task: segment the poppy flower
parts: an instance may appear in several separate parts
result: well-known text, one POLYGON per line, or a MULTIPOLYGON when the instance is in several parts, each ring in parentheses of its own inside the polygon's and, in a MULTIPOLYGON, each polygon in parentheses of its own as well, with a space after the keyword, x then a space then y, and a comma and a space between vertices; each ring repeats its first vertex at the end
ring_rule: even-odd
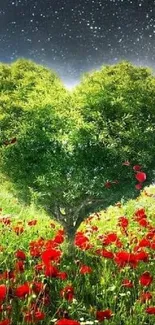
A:
POLYGON ((42 254, 42 259, 44 263, 45 264, 49 264, 51 260, 52 261, 58 261, 60 260, 61 252, 60 250, 50 249, 45 250, 42 254))
POLYGON ((11 324, 11 320, 9 319, 5 319, 0 321, 0 325, 10 325, 11 324))
POLYGON ((65 272, 58 272, 57 277, 58 278, 62 280, 66 280, 68 277, 67 273, 65 272))
POLYGON ((24 232, 24 228, 21 226, 15 226, 13 229, 17 235, 19 235, 23 233, 24 232))
POLYGON ((147 217, 146 213, 144 208, 140 209, 139 209, 135 212, 134 217, 134 219, 138 222, 142 219, 146 219, 147 217))
POLYGON ((134 171, 139 171, 142 167, 139 165, 134 165, 133 168, 134 171))
POLYGON ((96 249, 96 254, 101 256, 105 258, 112 259, 114 258, 114 256, 113 252, 109 251, 105 249, 98 249, 97 251, 96 249))
POLYGON ((75 237, 74 244, 80 248, 80 249, 85 250, 89 249, 90 247, 89 240, 87 236, 86 236, 81 232, 77 232, 75 237))
POLYGON ((30 311, 26 312, 24 317, 24 321, 32 323, 32 322, 36 322, 35 323, 39 321, 44 319, 45 318, 45 314, 41 311, 39 309, 36 311, 30 311))
POLYGON ((51 265, 46 265, 44 273, 46 277, 53 277, 53 278, 57 277, 58 273, 58 270, 55 266, 51 265))
POLYGON ((142 250, 136 254, 136 257, 137 261, 141 261, 146 262, 149 260, 149 255, 146 251, 142 250))
POLYGON ((70 319, 68 319, 64 318, 59 320, 54 324, 57 325, 80 325, 80 323, 78 321, 70 319))
POLYGON ((15 296, 17 296, 19 298, 26 298, 24 297, 30 293, 30 288, 28 283, 24 283, 24 284, 17 287, 15 291, 15 296))
POLYGON ((146 313, 155 315, 155 306, 151 306, 147 308, 146 309, 146 313))
POLYGON ((151 282, 152 284, 153 278, 153 276, 149 273, 151 272, 146 272, 148 271, 145 272, 141 275, 139 279, 139 283, 143 286, 150 286, 151 282))
POLYGON ((137 172, 135 176, 136 179, 141 183, 145 181, 146 179, 146 174, 143 172, 137 172))
POLYGON ((82 265, 80 268, 79 272, 82 274, 85 274, 92 273, 92 268, 91 267, 86 265, 82 265))
POLYGON ((142 185, 143 184, 139 183, 135 185, 135 188, 138 190, 142 189, 142 185))
POLYGON ((127 279, 124 279, 122 282, 122 286, 129 288, 133 288, 134 286, 131 280, 127 279))
POLYGON ((142 292, 140 296, 140 301, 143 303, 147 302, 147 301, 152 299, 152 294, 149 292, 142 292))
POLYGON ((39 293, 44 291, 45 287, 44 283, 40 282, 35 282, 37 281, 33 282, 33 287, 32 288, 34 292, 34 293, 39 294, 39 293))
POLYGON ((0 300, 2 300, 2 302, 5 298, 7 294, 7 289, 6 285, 2 284, 0 286, 0 300))
POLYGON ((107 309, 103 311, 97 311, 96 314, 96 319, 101 322, 102 321, 104 321, 106 319, 110 319, 112 316, 113 315, 111 310, 109 309, 107 309))
POLYGON ((28 221, 28 225, 31 226, 33 226, 37 224, 37 220, 30 220, 32 221, 28 221))
POLYGON ((25 271, 25 265, 23 261, 21 260, 17 261, 15 264, 15 268, 17 272, 21 272, 21 273, 25 271))
POLYGON ((123 267, 127 265, 128 264, 132 266, 132 267, 136 267, 137 265, 136 255, 135 254, 124 251, 119 251, 121 252, 117 252, 115 255, 115 262, 119 265, 117 266, 123 267))
POLYGON ((25 260, 26 259, 26 255, 24 251, 20 250, 17 250, 15 254, 16 257, 22 260, 25 260))
POLYGON ((119 226, 125 231, 128 226, 129 222, 127 218, 123 216, 121 217, 119 217, 118 222, 118 226, 119 226))
POLYGON ((72 301, 74 296, 74 288, 72 286, 68 285, 67 286, 63 288, 60 292, 60 295, 64 298, 69 301, 72 301))

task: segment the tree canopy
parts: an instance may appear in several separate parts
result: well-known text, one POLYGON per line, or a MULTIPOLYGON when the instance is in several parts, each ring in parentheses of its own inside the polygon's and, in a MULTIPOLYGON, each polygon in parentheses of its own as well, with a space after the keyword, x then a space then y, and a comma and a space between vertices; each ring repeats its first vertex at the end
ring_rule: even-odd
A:
POLYGON ((122 198, 127 199, 136 197, 139 193, 135 186, 138 182, 142 186, 144 179, 136 176, 146 176, 145 184, 150 184, 154 177, 155 145, 155 78, 150 70, 136 67, 128 62, 122 62, 113 66, 102 67, 100 71, 96 71, 85 75, 80 84, 72 93, 67 92, 58 77, 52 72, 29 61, 20 60, 11 65, 2 64, 0 68, 1 74, 0 120, 1 142, 1 154, 0 167, 2 171, 13 183, 19 196, 26 202, 30 202, 33 194, 36 204, 40 205, 53 217, 63 225, 68 235, 72 236, 80 224, 90 213, 115 203, 122 198), (141 166, 135 168, 135 164, 141 166))

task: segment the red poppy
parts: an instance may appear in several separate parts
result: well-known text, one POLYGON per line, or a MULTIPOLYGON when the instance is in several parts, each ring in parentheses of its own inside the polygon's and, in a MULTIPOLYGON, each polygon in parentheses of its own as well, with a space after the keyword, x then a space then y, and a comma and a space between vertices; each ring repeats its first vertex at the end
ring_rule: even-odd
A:
POLYGON ((136 165, 134 166, 133 167, 134 172, 135 171, 139 171, 142 167, 140 165, 136 165))
POLYGON ((135 185, 135 188, 138 190, 142 189, 142 185, 143 184, 139 183, 135 185))
POLYGON ((105 258, 112 259, 114 258, 114 256, 113 252, 109 251, 105 249, 98 249, 97 251, 96 249, 96 254, 101 256, 105 258))
POLYGON ((59 320, 54 324, 57 325, 80 325, 80 323, 78 321, 70 319, 68 319, 64 318, 59 320))
POLYGON ((37 224, 37 220, 30 220, 32 221, 28 221, 28 225, 31 226, 33 226, 37 224))
POLYGON ((26 259, 26 255, 25 252, 21 250, 17 250, 15 254, 16 257, 20 259, 25 260, 26 259))
POLYGON ((44 319, 45 318, 45 314, 41 311, 38 309, 36 310, 38 311, 33 311, 33 310, 26 312, 24 317, 24 321, 32 323, 32 322, 36 322, 35 323, 39 321, 44 319))
POLYGON ((16 226, 13 228, 17 235, 19 235, 23 233, 24 232, 24 228, 21 226, 16 226))
POLYGON ((142 227, 146 227, 145 228, 149 226, 149 222, 144 218, 143 218, 138 221, 140 226, 142 227))
POLYGON ((150 286, 151 282, 152 284, 153 278, 153 276, 149 273, 151 272, 146 272, 148 271, 145 272, 141 275, 139 279, 139 283, 143 286, 150 286))
POLYGON ((58 231, 58 232, 54 238, 53 241, 58 244, 60 244, 64 242, 64 235, 58 231))
POLYGON ((87 237, 81 232, 77 232, 75 238, 74 244, 80 248, 80 249, 85 250, 89 249, 90 247, 89 241, 88 237, 87 237))
POLYGON ((53 278, 57 277, 59 271, 58 270, 55 266, 47 264, 45 268, 45 269, 44 273, 46 277, 53 277, 53 278))
POLYGON ((5 298, 7 294, 7 289, 6 285, 2 284, 0 286, 0 299, 2 302, 5 298))
POLYGON ((124 251, 119 251, 121 252, 117 252, 115 255, 115 262, 121 267, 123 267, 127 265, 128 264, 132 266, 132 267, 136 267, 137 265, 137 261, 136 256, 135 254, 124 251))
POLYGON ((33 291, 37 294, 41 294, 39 293, 42 292, 45 290, 45 286, 44 283, 40 282, 35 282, 37 281, 33 282, 33 286, 32 287, 33 291))
POLYGON ((139 247, 150 247, 150 243, 151 244, 149 240, 145 238, 144 238, 140 240, 138 244, 139 247))
POLYGON ((104 321, 106 319, 110 319, 113 315, 111 310, 109 309, 107 309, 103 311, 97 311, 96 314, 96 319, 101 322, 102 321, 104 321))
POLYGON ((151 306, 147 308, 146 309, 146 313, 155 315, 155 306, 151 306))
POLYGON ((65 272, 58 272, 57 277, 58 278, 62 280, 66 280, 68 277, 67 273, 65 272))
POLYGON ((145 181, 146 179, 146 174, 143 172, 137 172, 135 176, 136 179, 141 183, 145 181))
POLYGON ((92 273, 92 268, 91 267, 86 265, 82 265, 79 271, 82 275, 83 274, 92 273))
POLYGON ((122 245, 122 244, 118 237, 116 233, 112 232, 114 233, 110 233, 106 234, 105 235, 103 238, 102 244, 105 245, 113 244, 114 243, 117 247, 121 247, 122 245))
POLYGON ((126 230, 128 226, 129 222, 127 218, 123 216, 121 217, 119 217, 118 222, 118 226, 121 227, 124 232, 126 232, 126 230))
POLYGON ((124 279, 122 282, 122 286, 129 288, 133 288, 134 286, 134 285, 131 280, 127 279, 124 279))
POLYGON ((17 296, 19 298, 26 298, 24 297, 30 293, 30 288, 28 283, 27 282, 25 283, 24 284, 19 286, 19 287, 16 288, 15 292, 15 296, 17 296))
POLYGON ((11 320, 9 319, 5 319, 0 321, 0 325, 10 325, 11 324, 11 320))
POLYGON ((57 262, 59 261, 61 256, 61 252, 60 250, 56 250, 51 248, 52 249, 49 249, 45 250, 42 254, 42 259, 44 263, 45 264, 49 264, 51 260, 52 261, 57 261, 57 262))
POLYGON ((15 265, 16 272, 21 272, 21 273, 25 271, 25 265, 23 261, 21 260, 20 260, 16 262, 15 265))
POLYGON ((60 295, 64 298, 69 301, 72 301, 74 296, 74 288, 72 286, 68 285, 67 286, 63 288, 60 292, 60 295))
POLYGON ((45 314, 43 312, 38 309, 34 314, 35 321, 39 321, 44 319, 45 318, 45 314))
POLYGON ((140 297, 140 301, 143 303, 147 302, 147 301, 152 299, 152 294, 149 292, 145 292, 141 293, 140 297))
POLYGON ((149 255, 146 251, 142 250, 136 254, 136 260, 139 261, 147 262, 149 259, 149 255))

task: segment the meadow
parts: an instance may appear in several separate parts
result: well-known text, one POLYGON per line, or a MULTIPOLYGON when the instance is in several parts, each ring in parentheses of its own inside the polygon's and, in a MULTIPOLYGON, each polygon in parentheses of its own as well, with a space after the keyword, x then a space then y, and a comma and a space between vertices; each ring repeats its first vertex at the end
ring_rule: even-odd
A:
POLYGON ((155 187, 151 186, 144 189, 136 200, 130 200, 126 203, 119 202, 114 206, 89 216, 81 225, 76 234, 73 255, 67 253, 67 249, 64 230, 56 222, 49 218, 43 210, 36 209, 33 203, 29 206, 22 205, 5 187, 1 187, 0 202, 0 231, 1 235, 0 250, 0 325, 14 324, 18 325, 35 324, 73 325, 96 324, 127 325, 148 324, 153 325, 155 321, 155 270, 154 266, 155 250, 155 187))

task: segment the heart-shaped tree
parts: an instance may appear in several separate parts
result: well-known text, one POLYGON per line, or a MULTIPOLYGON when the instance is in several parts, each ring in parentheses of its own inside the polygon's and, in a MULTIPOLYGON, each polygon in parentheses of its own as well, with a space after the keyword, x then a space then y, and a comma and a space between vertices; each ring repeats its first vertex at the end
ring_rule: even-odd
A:
POLYGON ((126 61, 113 66, 102 67, 100 71, 85 75, 81 83, 72 93, 68 93, 57 76, 52 72, 32 62, 21 59, 11 65, 1 64, 1 100, 0 118, 1 140, 1 157, 0 164, 1 170, 13 183, 19 196, 27 203, 31 201, 33 195, 36 203, 44 208, 50 216, 62 224, 70 241, 73 242, 76 231, 80 224, 90 213, 113 204, 122 198, 127 199, 135 197, 139 194, 139 190, 144 184, 150 184, 154 178, 155 154, 155 78, 148 69, 136 67, 126 61))

